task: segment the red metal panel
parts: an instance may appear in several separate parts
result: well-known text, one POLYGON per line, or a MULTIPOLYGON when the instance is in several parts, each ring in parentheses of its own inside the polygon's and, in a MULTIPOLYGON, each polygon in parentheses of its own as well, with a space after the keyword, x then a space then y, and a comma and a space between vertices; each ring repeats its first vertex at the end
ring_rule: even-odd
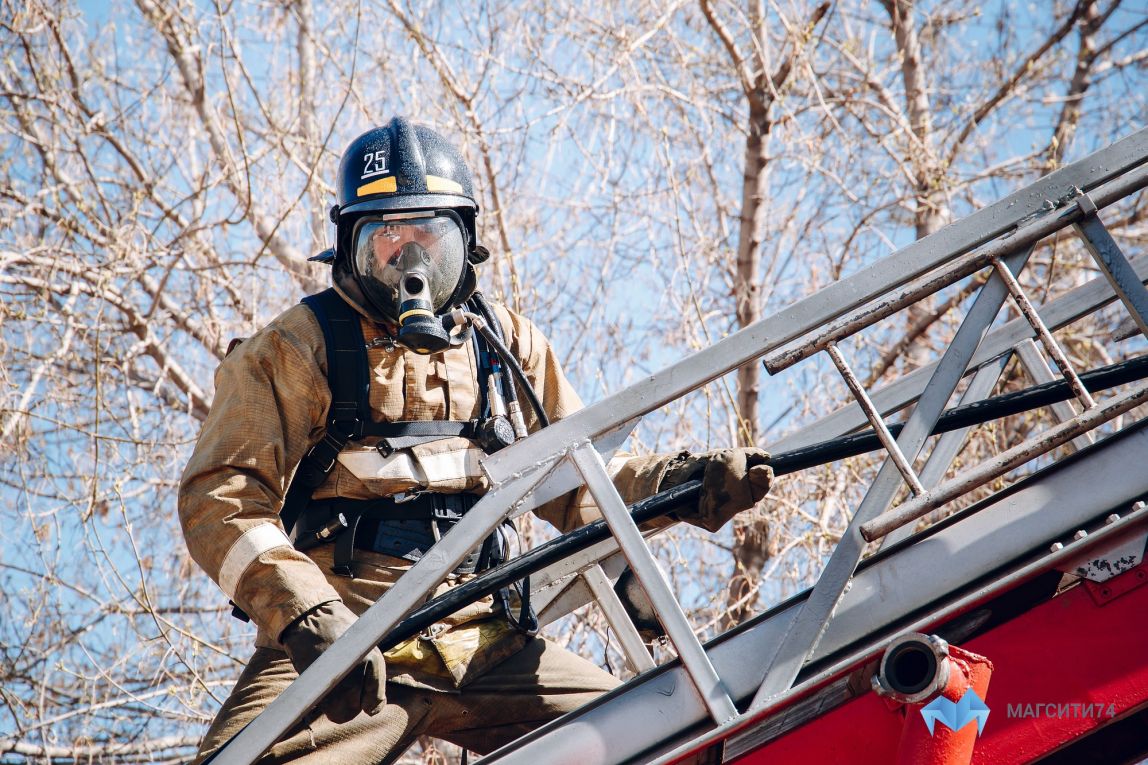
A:
MULTIPOLYGON (((735 760, 738 765, 811 765, 825 763, 849 763, 859 765, 888 765, 897 761, 899 743, 905 720, 904 709, 890 710, 879 696, 871 692, 860 696, 757 750, 735 760)), ((917 715, 923 729, 926 725, 917 715)))
MULTIPOLYGON (((1065 744, 1097 730, 1119 716, 1148 703, 1148 652, 1144 648, 1148 629, 1148 590, 1144 564, 1100 586, 1077 586, 970 641, 963 648, 989 658, 994 666, 991 685, 984 699, 991 711, 982 736, 977 739, 972 761, 978 765, 1030 763, 1065 744)), ((926 726, 917 709, 891 708, 872 691, 834 709, 735 761, 741 765, 771 765, 849 762, 858 764, 895 762, 904 724, 926 726)))
POLYGON ((1092 598, 1090 582, 1074 588, 1019 617, 968 642, 966 647, 991 657, 996 667, 987 704, 992 712, 974 756, 974 763, 1027 763, 1105 725, 1115 717, 1148 703, 1148 653, 1145 649, 1145 637, 1148 633, 1148 593, 1141 566, 1103 584, 1108 591, 1125 593, 1099 604, 1092 598))

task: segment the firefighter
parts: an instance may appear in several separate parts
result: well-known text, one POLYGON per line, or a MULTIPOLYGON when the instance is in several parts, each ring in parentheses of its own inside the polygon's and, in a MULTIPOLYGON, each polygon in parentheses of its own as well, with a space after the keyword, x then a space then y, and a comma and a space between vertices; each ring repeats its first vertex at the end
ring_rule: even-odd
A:
MULTIPOLYGON (((258 628, 254 653, 200 746, 202 760, 254 718, 328 647, 488 488, 476 458, 582 406, 548 341, 530 321, 501 306, 486 304, 477 293, 475 267, 489 255, 476 239, 477 204, 469 171, 456 149, 427 127, 398 118, 353 140, 342 158, 337 179, 336 247, 323 258, 332 264, 333 288, 290 309, 231 350, 215 373, 216 397, 180 483, 179 514, 190 554, 258 628), (486 314, 512 359, 503 359, 475 331, 448 330, 442 318, 458 305, 486 314), (507 405, 523 400, 505 369, 517 362, 543 411, 525 405, 517 428, 506 422, 507 405)), ((368 654, 313 712, 265 755, 264 762, 386 762, 398 757, 418 735, 432 735, 484 754, 616 686, 611 674, 536 635, 524 593, 504 592, 469 605, 429 630, 383 654, 377 649, 368 654)), ((612 461, 616 486, 629 502, 697 476, 704 479, 702 499, 685 520, 713 530, 766 495, 772 475, 760 449, 729 449, 697 455, 684 453, 612 461)), ((599 517, 583 490, 537 508, 536 513, 565 532, 599 517)), ((439 586, 440 593, 506 557, 506 534, 500 529, 439 586)))

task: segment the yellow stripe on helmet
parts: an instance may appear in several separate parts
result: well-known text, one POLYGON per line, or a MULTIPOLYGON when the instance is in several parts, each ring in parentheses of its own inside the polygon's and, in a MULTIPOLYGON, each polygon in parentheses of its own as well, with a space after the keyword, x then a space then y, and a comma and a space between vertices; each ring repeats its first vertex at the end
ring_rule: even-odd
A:
POLYGON ((357 196, 363 196, 368 194, 381 193, 391 193, 397 191, 397 179, 393 176, 388 176, 363 185, 359 186, 356 192, 357 196))
POLYGON ((426 183, 428 192, 441 192, 463 194, 465 193, 461 184, 455 181, 437 176, 431 175, 426 175, 426 183))

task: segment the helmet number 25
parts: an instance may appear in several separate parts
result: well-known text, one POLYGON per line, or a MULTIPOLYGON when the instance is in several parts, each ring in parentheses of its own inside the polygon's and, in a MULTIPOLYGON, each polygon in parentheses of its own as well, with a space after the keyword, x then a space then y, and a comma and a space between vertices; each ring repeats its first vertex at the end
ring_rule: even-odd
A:
POLYGON ((382 150, 367 152, 364 156, 364 169, 361 178, 366 178, 378 175, 386 174, 388 172, 386 151, 382 150))

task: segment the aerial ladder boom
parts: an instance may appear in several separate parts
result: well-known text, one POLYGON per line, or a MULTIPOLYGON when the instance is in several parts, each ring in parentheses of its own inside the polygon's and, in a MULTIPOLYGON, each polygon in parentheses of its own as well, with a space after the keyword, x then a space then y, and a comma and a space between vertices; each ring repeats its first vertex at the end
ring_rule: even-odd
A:
MULTIPOLYGON (((312 707, 366 653, 408 622, 457 563, 501 522, 584 484, 602 511, 605 528, 564 549, 560 561, 536 556, 536 600, 544 623, 596 599, 618 635, 635 678, 610 694, 483 759, 492 763, 746 762, 786 741, 833 739, 835 727, 880 718, 882 707, 908 727, 913 720, 868 685, 888 646, 918 633, 960 651, 978 641, 1003 654, 999 631, 1068 604, 1090 619, 1102 599, 1109 617, 1146 598, 1138 587, 1147 528, 1148 436, 1137 413, 1148 396, 1139 372, 1096 380, 1114 370, 1077 371, 1055 337, 1057 330, 1087 315, 1119 306, 1142 341, 1148 334, 1148 256, 1127 258, 1102 222, 1102 210, 1148 186, 1148 130, 1141 130, 899 250, 844 279, 482 460, 493 489, 255 721, 215 756, 218 763, 251 763, 312 707), (766 447, 777 456, 813 451, 831 458, 858 437, 887 455, 815 586, 703 646, 606 471, 605 461, 644 415, 758 358, 773 376, 821 354, 826 354, 855 401, 766 447), (850 337, 982 271, 988 274, 942 356, 878 390, 864 390, 847 354, 850 337), (1061 391, 1045 404, 1053 424, 978 464, 951 469, 981 411, 1004 405, 992 393, 1013 358, 1036 389, 1061 391), (1036 306, 1019 278, 1036 246, 1068 228, 1080 237, 1100 276, 1036 306), (609 584, 628 565, 647 594, 678 658, 658 667, 623 612, 609 584), (921 520, 989 485, 1005 487, 920 531, 921 520), (1050 593, 1046 583, 1067 571, 1080 586, 1050 593), (1007 302, 1019 317, 1005 323, 996 321, 1007 302), (1035 463, 1040 469, 1017 481, 1016 470, 1035 463), (886 419, 912 407, 894 428, 886 419)), ((1132 715, 1148 703, 1148 687, 1136 684, 1148 660, 1138 659, 1119 669, 1129 681, 1116 717, 1132 715)), ((976 746, 992 745, 990 732, 1022 729, 997 709, 976 746)), ((1070 741, 1116 725, 1111 722, 1063 731, 1070 741)), ((988 704, 1009 672, 997 666, 988 704)), ((991 761, 1032 762, 1047 753, 1035 748, 1027 759, 991 761)), ((770 761, 784 762, 785 752, 776 748, 770 761)))

